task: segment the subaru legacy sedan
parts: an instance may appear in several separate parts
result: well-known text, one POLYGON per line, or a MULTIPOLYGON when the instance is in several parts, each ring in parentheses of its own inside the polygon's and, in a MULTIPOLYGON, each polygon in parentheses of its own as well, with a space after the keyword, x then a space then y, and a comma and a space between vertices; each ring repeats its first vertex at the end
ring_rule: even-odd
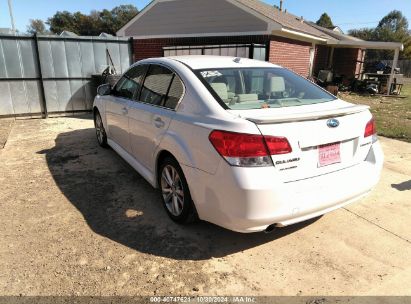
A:
POLYGON ((238 232, 270 231, 277 226, 285 226, 317 217, 357 200, 369 192, 378 183, 383 161, 383 155, 376 133, 376 126, 368 107, 351 104, 337 98, 306 79, 282 67, 265 62, 241 58, 204 56, 182 56, 176 57, 147 59, 134 63, 113 88, 106 84, 99 87, 94 103, 94 119, 98 143, 102 146, 110 146, 154 187, 159 189, 166 212, 175 222, 184 223, 201 219, 238 232))

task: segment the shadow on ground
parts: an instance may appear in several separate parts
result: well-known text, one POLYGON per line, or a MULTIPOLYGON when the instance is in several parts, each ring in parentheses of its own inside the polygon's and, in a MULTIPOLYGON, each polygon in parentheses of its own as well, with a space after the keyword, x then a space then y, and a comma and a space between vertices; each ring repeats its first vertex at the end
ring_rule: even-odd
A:
POLYGON ((95 139, 94 129, 83 129, 60 134, 57 138, 55 147, 51 149, 37 152, 45 155, 49 169, 58 186, 70 202, 81 212, 90 228, 95 232, 114 241, 144 253, 181 260, 201 260, 213 257, 221 257, 272 241, 294 232, 312 223, 311 221, 276 230, 270 234, 259 233, 249 234, 243 234, 232 232, 206 222, 201 222, 185 226, 180 226, 172 222, 168 217, 161 203, 160 195, 137 173, 112 150, 100 148, 95 139))
POLYGON ((399 191, 404 191, 411 190, 411 180, 410 180, 397 184, 391 184, 392 187, 399 191))

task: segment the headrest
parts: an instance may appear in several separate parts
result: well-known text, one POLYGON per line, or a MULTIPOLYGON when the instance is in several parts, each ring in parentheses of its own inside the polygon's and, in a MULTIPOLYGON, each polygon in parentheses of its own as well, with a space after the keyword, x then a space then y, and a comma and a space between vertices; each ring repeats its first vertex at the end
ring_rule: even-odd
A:
POLYGON ((270 88, 271 92, 281 92, 285 91, 285 85, 284 78, 282 77, 271 77, 270 84, 270 88))
POLYGON ((217 94, 223 100, 227 100, 228 98, 228 89, 226 84, 218 82, 219 83, 211 83, 210 85, 217 94))

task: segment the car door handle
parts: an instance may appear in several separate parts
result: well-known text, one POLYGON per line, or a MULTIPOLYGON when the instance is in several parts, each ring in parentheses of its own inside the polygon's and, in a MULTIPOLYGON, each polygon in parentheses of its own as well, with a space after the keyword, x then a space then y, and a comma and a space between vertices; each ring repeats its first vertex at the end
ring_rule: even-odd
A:
POLYGON ((127 115, 128 113, 128 109, 125 107, 122 108, 122 113, 123 115, 127 115))
POLYGON ((154 119, 154 124, 157 128, 161 128, 165 126, 165 124, 163 120, 159 117, 158 117, 154 119))

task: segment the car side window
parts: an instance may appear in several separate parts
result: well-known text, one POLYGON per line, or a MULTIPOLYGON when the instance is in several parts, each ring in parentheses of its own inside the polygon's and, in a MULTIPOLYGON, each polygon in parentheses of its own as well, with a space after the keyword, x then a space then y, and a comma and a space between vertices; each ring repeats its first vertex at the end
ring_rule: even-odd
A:
POLYGON ((184 87, 182 82, 180 78, 175 74, 174 75, 173 80, 172 80, 166 100, 164 106, 171 109, 175 109, 184 92, 184 87))
POLYGON ((114 95, 120 97, 128 99, 133 99, 134 96, 140 92, 141 86, 142 81, 147 69, 147 65, 140 65, 131 69, 119 80, 114 89, 114 95))
MULTIPOLYGON (((151 104, 159 106, 165 106, 167 99, 167 94, 173 81, 174 75, 175 75, 172 71, 165 67, 158 65, 151 65, 145 79, 144 83, 142 87, 141 94, 139 100, 142 102, 151 104)), ((168 103, 172 105, 172 101, 168 103)))

